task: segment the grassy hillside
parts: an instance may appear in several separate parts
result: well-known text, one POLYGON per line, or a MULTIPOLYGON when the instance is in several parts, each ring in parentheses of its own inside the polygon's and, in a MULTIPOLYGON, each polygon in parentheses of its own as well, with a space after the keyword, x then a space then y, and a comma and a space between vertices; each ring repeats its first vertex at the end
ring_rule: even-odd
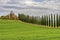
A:
POLYGON ((60 28, 48 28, 41 26, 33 24, 24 23, 18 20, 0 20, 0 40, 59 40, 60 38, 60 28))

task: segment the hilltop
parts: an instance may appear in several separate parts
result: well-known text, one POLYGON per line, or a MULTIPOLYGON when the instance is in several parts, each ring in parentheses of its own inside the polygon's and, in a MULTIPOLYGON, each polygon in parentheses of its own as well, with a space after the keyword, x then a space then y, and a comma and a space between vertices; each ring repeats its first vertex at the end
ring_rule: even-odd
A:
POLYGON ((59 40, 60 38, 60 29, 58 28, 48 28, 38 25, 26 23, 22 22, 18 20, 0 20, 0 40, 59 40))

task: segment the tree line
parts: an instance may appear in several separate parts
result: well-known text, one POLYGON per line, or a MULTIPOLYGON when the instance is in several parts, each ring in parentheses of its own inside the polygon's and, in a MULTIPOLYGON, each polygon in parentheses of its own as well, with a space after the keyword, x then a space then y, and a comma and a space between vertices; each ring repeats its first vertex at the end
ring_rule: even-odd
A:
POLYGON ((0 19, 4 19, 15 20, 21 20, 21 21, 29 23, 42 25, 50 27, 57 27, 57 29, 60 25, 60 15, 56 14, 52 14, 39 16, 32 16, 26 15, 22 13, 23 14, 18 13, 18 16, 15 15, 13 11, 11 11, 10 14, 9 14, 5 16, 1 16, 0 19))
POLYGON ((60 25, 60 15, 56 14, 45 15, 39 16, 32 16, 21 14, 19 12, 18 17, 20 21, 21 19, 21 21, 29 23, 42 25, 52 27, 57 27, 57 29, 60 25))

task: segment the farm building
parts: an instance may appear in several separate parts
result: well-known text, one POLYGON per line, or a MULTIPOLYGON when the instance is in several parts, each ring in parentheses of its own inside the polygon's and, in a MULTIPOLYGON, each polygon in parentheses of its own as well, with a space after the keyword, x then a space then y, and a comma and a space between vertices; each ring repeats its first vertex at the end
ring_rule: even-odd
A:
POLYGON ((18 18, 13 12, 12 10, 10 13, 11 14, 9 14, 5 16, 1 16, 5 19, 8 19, 17 20, 18 18))

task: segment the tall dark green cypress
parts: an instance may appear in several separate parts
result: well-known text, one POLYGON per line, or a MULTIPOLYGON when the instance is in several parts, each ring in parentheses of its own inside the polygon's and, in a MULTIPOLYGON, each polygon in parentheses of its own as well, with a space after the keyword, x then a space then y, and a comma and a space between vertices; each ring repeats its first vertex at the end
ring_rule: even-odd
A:
POLYGON ((44 21, 43 16, 42 14, 41 21, 41 25, 45 24, 43 23, 44 21))
POLYGON ((38 24, 41 25, 41 17, 39 17, 38 24))
POLYGON ((48 22, 49 20, 48 24, 50 28, 50 14, 49 16, 49 19, 48 22))
POLYGON ((26 18, 26 22, 29 22, 30 24, 29 15, 27 15, 26 18))
POLYGON ((46 16, 46 26, 48 26, 48 16, 46 16))
POLYGON ((54 15, 54 28, 55 26, 55 13, 54 15))
POLYGON ((56 16, 56 23, 58 29, 58 13, 56 16))
POLYGON ((47 26, 46 25, 46 16, 44 14, 43 21, 44 19, 43 25, 47 26))
POLYGON ((51 27, 53 27, 53 15, 51 13, 51 27))
POLYGON ((60 14, 59 16, 59 27, 60 25, 60 14))

